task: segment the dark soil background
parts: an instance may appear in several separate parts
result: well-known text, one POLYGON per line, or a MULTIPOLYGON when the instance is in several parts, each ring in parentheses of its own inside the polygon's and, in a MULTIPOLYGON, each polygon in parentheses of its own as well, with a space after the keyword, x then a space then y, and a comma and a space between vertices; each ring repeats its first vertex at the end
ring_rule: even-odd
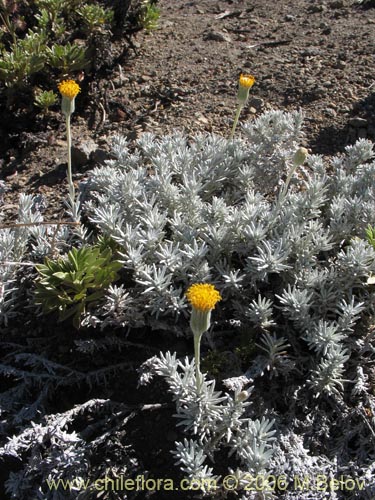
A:
MULTIPOLYGON (((93 80, 88 74, 82 82, 82 90, 76 100, 76 111, 72 120, 74 177, 77 183, 86 177, 87 171, 108 159, 112 135, 122 134, 132 141, 146 131, 162 135, 179 130, 191 135, 200 132, 213 132, 228 136, 234 118, 238 77, 242 73, 252 73, 256 79, 249 102, 241 116, 241 122, 253 119, 269 108, 292 110, 302 108, 306 116, 303 142, 312 152, 326 155, 337 154, 358 138, 375 139, 375 8, 368 8, 351 0, 191 0, 159 0, 161 16, 158 29, 151 33, 139 32, 122 61, 101 71, 93 80)), ((8 186, 3 207, 3 223, 14 218, 20 193, 41 194, 46 198, 46 220, 57 218, 63 211, 64 198, 67 192, 65 126, 62 114, 57 106, 43 119, 35 109, 1 110, 0 131, 0 153, 1 177, 8 186)), ((125 372, 112 386, 100 390, 61 394, 54 403, 56 411, 63 411, 92 397, 101 397, 135 405, 142 403, 166 405, 160 409, 139 411, 129 423, 121 446, 131 442, 139 461, 140 468, 156 478, 176 477, 178 473, 171 453, 174 441, 184 438, 175 428, 174 409, 162 383, 136 391, 136 374, 125 372)), ((51 323, 51 331, 40 332, 34 323, 26 326, 32 334, 27 343, 41 342, 40 353, 55 356, 62 364, 70 358, 75 333, 70 326, 61 332, 51 323), (59 348, 51 344, 52 331, 59 348)), ((119 353, 119 360, 129 357, 137 365, 158 351, 177 350, 181 356, 193 351, 188 341, 153 337, 153 345, 137 331, 128 339, 151 348, 119 353)), ((197 494, 147 493, 143 492, 133 498, 200 498, 197 494)), ((70 362, 74 365, 102 366, 105 360, 90 358, 70 362)), ((106 334, 86 332, 87 338, 106 334)))
MULTIPOLYGON (((129 49, 120 64, 104 69, 92 79, 89 74, 82 83, 82 91, 76 99, 77 111, 73 117, 73 167, 77 181, 85 177, 85 172, 105 159, 110 148, 110 138, 116 134, 123 134, 131 140, 146 131, 162 135, 179 129, 191 134, 198 132, 214 132, 228 136, 235 111, 237 82, 240 72, 253 74, 256 78, 249 103, 241 115, 241 121, 250 120, 269 108, 289 110, 301 108, 305 111, 305 144, 315 153, 334 155, 359 138, 375 139, 375 64, 375 9, 351 0, 299 0, 292 2, 284 0, 198 0, 187 1, 160 0, 161 16, 158 29, 150 33, 141 32, 135 36, 135 47, 129 49)), ((65 178, 66 172, 65 126, 58 104, 46 119, 36 114, 36 110, 2 110, 0 155, 1 173, 9 188, 3 208, 12 219, 20 192, 43 194, 46 198, 46 216, 54 218, 61 212, 66 186, 65 178)))

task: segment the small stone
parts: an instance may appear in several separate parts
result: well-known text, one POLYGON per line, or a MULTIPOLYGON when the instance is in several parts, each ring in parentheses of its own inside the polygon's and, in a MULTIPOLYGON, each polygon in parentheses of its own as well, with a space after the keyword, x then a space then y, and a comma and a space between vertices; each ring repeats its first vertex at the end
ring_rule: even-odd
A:
POLYGON ((112 117, 112 120, 116 122, 120 122, 125 120, 127 115, 126 114, 121 108, 117 108, 115 112, 112 117))
POLYGON ((302 56, 307 57, 315 56, 319 55, 321 51, 319 48, 315 47, 308 47, 302 51, 302 56))
POLYGON ((87 164, 90 160, 90 156, 94 151, 98 149, 98 145, 91 139, 87 139, 77 143, 71 148, 72 164, 76 167, 81 167, 87 164))
POLYGON ((321 98, 325 97, 326 93, 326 91, 323 87, 319 86, 313 91, 313 93, 316 97, 317 98, 321 98))
POLYGON ((174 26, 175 24, 176 23, 170 20, 163 20, 159 23, 160 25, 160 27, 164 29, 165 28, 169 28, 174 26))
POLYGON ((358 131, 358 138, 361 139, 366 139, 367 137, 367 129, 365 128, 360 128, 358 131))
POLYGON ((208 125, 209 124, 209 120, 203 115, 199 115, 197 118, 197 121, 205 125, 208 125))
POLYGON ((365 119, 358 117, 354 117, 349 120, 349 125, 350 125, 356 128, 363 128, 367 127, 368 123, 369 122, 365 119))
POLYGON ((340 69, 344 69, 347 65, 348 64, 344 61, 343 60, 339 60, 339 62, 338 60, 335 66, 335 68, 340 69))
POLYGON ((122 79, 118 77, 118 78, 113 79, 112 82, 115 88, 117 89, 122 87, 123 85, 122 79))
POLYGON ((251 114, 256 114, 257 110, 253 107, 250 107, 249 110, 251 114))
POLYGON ((262 98, 256 97, 252 97, 251 99, 250 97, 249 104, 250 106, 256 108, 256 110, 259 110, 263 108, 264 106, 264 101, 262 98))
POLYGON ((352 143, 356 141, 358 139, 356 130, 352 127, 350 127, 348 133, 346 141, 348 143, 352 143))
POLYGON ((326 108, 324 111, 326 115, 330 116, 331 117, 335 117, 337 113, 336 112, 334 109, 330 108, 326 108))
POLYGON ((73 146, 71 150, 71 156, 72 162, 75 167, 79 168, 85 165, 89 162, 89 155, 88 155, 80 149, 74 146, 73 146))
POLYGON ((258 18, 250 16, 248 20, 249 24, 253 24, 258 25, 262 24, 260 20, 258 18))
POLYGON ((291 22, 295 21, 296 18, 294 18, 296 17, 290 14, 286 14, 284 19, 286 20, 284 21, 291 22))
POLYGON ((335 0, 329 4, 330 7, 334 9, 338 9, 346 7, 345 6, 345 2, 342 0, 335 0))
POLYGON ((231 42, 231 38, 228 33, 221 32, 214 30, 211 31, 205 34, 204 39, 207 40, 212 40, 222 42, 231 42))
POLYGON ((313 13, 317 13, 322 12, 326 9, 325 5, 317 5, 313 4, 308 7, 308 12, 313 13))
POLYGON ((104 165, 106 160, 110 159, 109 158, 109 155, 105 150, 98 148, 90 154, 90 160, 97 164, 101 164, 104 165))

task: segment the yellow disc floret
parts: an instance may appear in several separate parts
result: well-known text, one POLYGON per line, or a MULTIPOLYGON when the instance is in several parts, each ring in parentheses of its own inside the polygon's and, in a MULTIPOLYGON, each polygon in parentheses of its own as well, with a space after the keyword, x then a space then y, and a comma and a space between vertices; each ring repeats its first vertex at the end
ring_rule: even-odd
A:
POLYGON ((59 82, 58 88, 62 96, 70 100, 73 100, 77 95, 80 91, 80 86, 73 80, 65 80, 60 83, 59 82))
POLYGON ((255 79, 254 76, 241 74, 239 80, 239 84, 243 87, 250 89, 253 85, 255 83, 255 79))
POLYGON ((215 307, 216 303, 220 301, 221 299, 220 293, 217 291, 213 285, 200 283, 198 284, 194 284, 190 286, 186 293, 187 298, 192 307, 200 311, 205 312, 212 311, 215 307))

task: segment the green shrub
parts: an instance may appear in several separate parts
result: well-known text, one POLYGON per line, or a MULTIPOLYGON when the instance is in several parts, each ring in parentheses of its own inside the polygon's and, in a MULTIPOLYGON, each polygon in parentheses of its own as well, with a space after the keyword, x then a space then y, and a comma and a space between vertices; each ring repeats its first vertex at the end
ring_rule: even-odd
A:
POLYGON ((44 312, 49 313, 57 310, 59 314, 59 321, 63 321, 73 316, 73 325, 78 329, 81 324, 81 318, 89 305, 98 301, 104 294, 106 288, 119 277, 117 273, 121 267, 121 263, 112 259, 112 252, 109 248, 102 250, 95 246, 90 247, 86 246, 79 249, 74 248, 67 254, 66 258, 61 258, 57 260, 46 259, 44 264, 36 266, 40 276, 36 287, 35 296, 36 304, 41 305, 44 312))
POLYGON ((34 104, 41 109, 44 114, 48 109, 50 107, 56 103, 57 101, 57 95, 52 91, 42 91, 35 97, 34 104))
POLYGON ((150 31, 158 28, 158 22, 160 15, 160 9, 155 5, 148 0, 145 0, 142 5, 139 17, 139 22, 142 28, 146 30, 146 31, 150 31))
POLYGON ((63 75, 67 75, 71 72, 84 69, 88 65, 88 61, 86 58, 86 49, 80 46, 68 43, 64 45, 53 45, 52 48, 47 48, 47 55, 49 64, 54 68, 58 69, 63 75))
POLYGON ((12 50, 9 52, 4 49, 2 50, 0 60, 0 81, 3 81, 6 87, 18 86, 25 82, 30 75, 43 69, 45 62, 44 47, 43 38, 39 35, 35 33, 26 36, 24 40, 17 40, 12 46, 12 50))
POLYGON ((108 25, 112 22, 114 14, 111 9, 105 9, 99 5, 95 4, 88 4, 90 5, 85 5, 78 10, 78 12, 81 17, 84 24, 85 30, 87 33, 91 33, 95 31, 103 29, 107 25, 108 25))
POLYGON ((22 2, 22 17, 20 13, 21 0, 10 7, 0 5, 0 93, 2 84, 7 88, 8 103, 17 101, 9 97, 13 95, 11 88, 15 87, 17 91, 34 83, 30 78, 33 74, 41 72, 47 88, 51 88, 57 76, 63 78, 83 69, 93 71, 109 64, 108 53, 108 44, 112 35, 120 25, 124 27, 123 32, 132 34, 140 28, 148 30, 155 28, 159 13, 157 8, 148 1, 140 0, 133 5, 113 2, 113 9, 104 7, 100 2, 81 0, 35 0, 32 5, 22 2), (73 41, 80 39, 79 45, 73 41))

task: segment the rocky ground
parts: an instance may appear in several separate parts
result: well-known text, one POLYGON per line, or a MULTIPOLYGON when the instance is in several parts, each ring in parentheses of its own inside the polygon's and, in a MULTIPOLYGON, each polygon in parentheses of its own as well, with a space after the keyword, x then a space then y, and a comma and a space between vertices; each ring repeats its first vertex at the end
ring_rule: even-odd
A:
MULTIPOLYGON (((132 140, 145 131, 166 134, 178 129, 188 133, 211 132, 228 135, 233 120, 237 82, 240 73, 252 73, 256 78, 249 103, 240 120, 251 120, 267 109, 276 108, 288 110, 302 108, 305 114, 305 143, 314 153, 335 154, 360 137, 375 139, 375 86, 374 71, 375 35, 375 8, 352 0, 299 0, 295 2, 266 0, 194 0, 187 2, 160 0, 161 14, 158 31, 137 34, 134 50, 130 49, 125 60, 92 79, 89 74, 82 83, 82 91, 77 100, 77 111, 73 117, 74 168, 76 181, 85 177, 85 172, 106 158, 113 134, 123 134, 132 140)), ((46 200, 47 218, 57 217, 61 212, 66 185, 65 180, 66 171, 65 126, 57 105, 46 117, 5 112, 0 129, 3 139, 0 149, 2 176, 9 188, 3 208, 8 221, 14 216, 18 196, 22 192, 43 194, 46 200)))

